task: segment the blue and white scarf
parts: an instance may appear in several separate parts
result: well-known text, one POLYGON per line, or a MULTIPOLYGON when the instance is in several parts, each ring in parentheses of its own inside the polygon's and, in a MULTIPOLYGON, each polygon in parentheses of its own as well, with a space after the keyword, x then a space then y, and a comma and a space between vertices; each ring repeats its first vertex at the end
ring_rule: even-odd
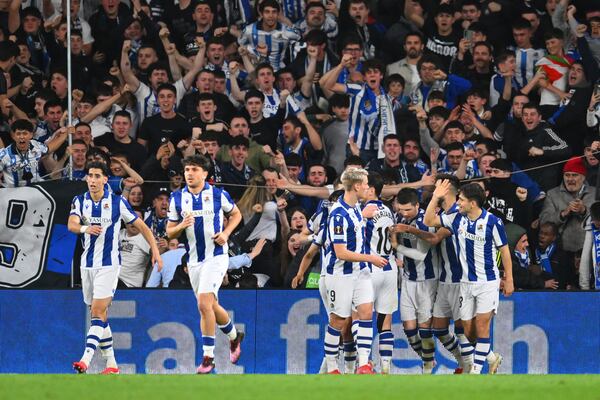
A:
POLYGON ((551 263, 551 259, 553 255, 556 250, 556 243, 554 242, 547 247, 545 251, 542 252, 540 249, 536 249, 536 259, 537 263, 541 266, 544 271, 553 274, 551 263))
POLYGON ((600 290, 600 230, 596 228, 593 222, 591 225, 594 243, 594 247, 593 249, 594 255, 593 262, 594 284, 596 290, 600 290))
POLYGON ((396 134, 396 130, 392 103, 382 86, 379 90, 381 94, 379 96, 366 84, 364 84, 364 95, 361 100, 359 106, 359 110, 362 116, 367 120, 376 119, 371 131, 377 138, 378 158, 385 158, 382 148, 383 138, 389 134, 396 134))
POLYGON ((529 251, 527 250, 526 249, 525 253, 521 253, 515 249, 514 252, 515 257, 518 259, 519 265, 519 266, 523 268, 528 269, 530 265, 530 260, 529 251))

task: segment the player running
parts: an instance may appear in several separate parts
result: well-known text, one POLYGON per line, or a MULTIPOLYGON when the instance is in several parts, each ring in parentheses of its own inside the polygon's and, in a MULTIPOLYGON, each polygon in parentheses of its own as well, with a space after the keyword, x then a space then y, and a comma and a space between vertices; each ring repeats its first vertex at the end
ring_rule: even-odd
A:
POLYGON ((377 326, 379 334, 379 350, 381 365, 381 374, 390 374, 394 340, 392 329, 392 314, 398 310, 398 272, 394 252, 394 246, 390 239, 390 229, 395 225, 395 217, 391 210, 379 199, 383 186, 383 179, 380 174, 370 172, 368 178, 368 187, 365 206, 373 205, 377 208, 372 217, 366 220, 365 237, 365 253, 384 257, 389 262, 382 268, 371 268, 371 276, 374 294, 374 308, 377 315, 377 326))
POLYGON ((450 188, 450 181, 444 180, 435 190, 424 217, 424 224, 433 227, 444 227, 450 230, 454 236, 459 249, 459 261, 463 268, 463 280, 460 284, 460 318, 463 322, 465 333, 471 342, 476 342, 475 347, 474 363, 469 373, 480 374, 484 363, 490 354, 494 356, 490 363, 490 370, 498 368, 501 356, 490 352, 490 324, 499 304, 500 276, 496 261, 499 250, 505 274, 503 290, 505 296, 510 296, 514 290, 511 255, 507 243, 505 230, 502 221, 482 208, 485 201, 485 194, 480 185, 474 183, 468 184, 461 188, 458 200, 458 213, 436 215, 436 204, 447 195, 450 188))
POLYGON ((218 292, 228 267, 228 238, 243 217, 227 192, 206 183, 207 174, 211 168, 211 162, 203 156, 195 155, 183 160, 184 172, 186 186, 180 191, 171 194, 167 228, 168 238, 177 238, 184 232, 186 241, 186 250, 189 256, 188 266, 191 285, 196 296, 201 317, 200 323, 203 342, 203 360, 196 373, 205 374, 213 372, 215 368, 214 357, 216 323, 230 339, 230 362, 237 363, 241 353, 240 345, 245 333, 237 331, 227 312, 218 302, 218 292), (228 215, 228 222, 225 227, 224 220, 225 213, 228 215))
POLYGON ((385 258, 375 255, 363 254, 364 244, 364 233, 363 218, 357 201, 365 198, 368 187, 368 171, 358 168, 349 168, 342 174, 341 181, 344 188, 344 194, 332 207, 327 223, 327 230, 324 248, 325 252, 324 262, 326 270, 325 283, 330 310, 328 326, 324 342, 328 373, 339 374, 337 361, 341 331, 348 322, 354 305, 359 317, 357 337, 358 361, 357 374, 374 374, 369 359, 372 342, 373 289, 369 270, 366 263, 370 263, 379 268, 384 267, 388 262, 385 258))
POLYGON ((74 198, 72 204, 68 224, 68 230, 81 236, 83 251, 81 258, 81 276, 84 301, 91 309, 91 323, 87 334, 85 351, 80 361, 74 362, 72 367, 79 373, 86 373, 96 349, 99 345, 102 355, 106 360, 106 367, 101 374, 118 374, 119 370, 114 355, 111 330, 108 320, 108 310, 117 286, 121 263, 118 239, 122 221, 131 224, 137 228, 151 247, 153 264, 157 263, 159 272, 162 268, 162 260, 152 232, 131 208, 127 200, 120 196, 105 190, 109 175, 108 167, 102 162, 91 162, 86 166, 88 191, 74 198))

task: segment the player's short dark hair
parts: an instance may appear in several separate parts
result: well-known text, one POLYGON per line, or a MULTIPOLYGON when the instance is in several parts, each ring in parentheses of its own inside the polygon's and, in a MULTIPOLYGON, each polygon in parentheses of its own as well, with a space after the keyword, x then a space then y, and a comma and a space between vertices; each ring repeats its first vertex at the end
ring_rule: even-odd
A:
POLYGON ((595 201, 590 207, 590 215, 592 220, 595 221, 600 221, 600 201, 595 201))
POLYGON ((258 10, 260 13, 264 12, 264 11, 266 7, 270 7, 275 9, 281 12, 281 8, 279 3, 275 0, 263 0, 258 6, 258 10))
POLYGON ((544 35, 544 41, 549 41, 547 40, 555 39, 564 40, 564 32, 561 30, 557 28, 553 28, 548 30, 547 30, 544 35))
POLYGON ((120 110, 116 112, 115 113, 113 117, 113 123, 117 116, 118 117, 122 117, 127 119, 131 122, 132 121, 131 114, 126 110, 120 110))
POLYGON ((382 177, 379 173, 375 172, 369 172, 368 177, 368 186, 373 188, 375 191, 376 196, 379 197, 381 194, 384 184, 383 178, 382 177))
POLYGON ((448 153, 452 151, 459 150, 464 153, 465 151, 464 146, 462 143, 458 142, 451 142, 453 143, 449 143, 445 148, 446 152, 448 153))
POLYGON ((12 123, 10 128, 11 132, 15 132, 18 130, 25 131, 33 133, 34 129, 34 126, 29 120, 25 119, 19 119, 12 123))
POLYGON ((364 168, 366 165, 365 161, 360 157, 355 155, 349 155, 344 161, 344 168, 345 168, 349 165, 359 165, 364 168))
POLYGON ((247 90, 243 100, 246 102, 252 98, 259 98, 264 104, 265 97, 264 93, 260 91, 257 89, 252 88, 252 89, 247 90))
MULTIPOLYGON (((320 29, 312 29, 305 35, 304 40, 307 44, 315 46, 326 44, 328 39, 326 33, 320 29)), ((309 2, 310 7, 319 6, 323 6, 322 3, 309 2)))
POLYGON ((177 91, 174 85, 169 83, 163 83, 159 85, 156 91, 157 95, 162 91, 166 90, 171 91, 176 97, 177 95, 177 91))
POLYGON ((245 137, 241 135, 239 135, 230 139, 230 143, 229 144, 230 148, 241 146, 246 147, 247 150, 250 146, 248 138, 245 137))
POLYGON ((396 197, 397 202, 402 205, 402 204, 406 204, 417 205, 419 202, 419 196, 417 190, 412 188, 402 188, 398 193, 396 197))
POLYGON ((289 167, 289 166, 296 167, 300 167, 303 165, 303 161, 302 157, 298 154, 293 152, 288 154, 284 157, 286 165, 289 167))
POLYGON ((330 97, 329 101, 329 105, 332 109, 334 107, 341 108, 349 108, 350 106, 350 97, 346 94, 335 93, 330 97))
POLYGON ((196 154, 194 155, 189 156, 182 160, 182 165, 185 169, 186 166, 196 166, 202 168, 204 171, 209 172, 212 166, 210 161, 206 156, 196 154))
POLYGON ((460 186, 460 179, 454 175, 442 173, 443 174, 436 174, 436 182, 439 181, 448 180, 455 193, 458 193, 460 186))
POLYGON ((61 110, 64 110, 63 104, 60 99, 59 99, 55 97, 50 99, 46 101, 43 108, 44 110, 44 114, 47 114, 50 108, 59 107, 61 107, 61 110))
POLYGON ((482 207, 486 201, 486 197, 484 189, 480 185, 476 183, 469 183, 461 187, 460 192, 463 197, 470 201, 474 201, 477 203, 478 207, 482 207))
POLYGON ((108 166, 108 165, 102 162, 97 161, 94 161, 87 163, 85 169, 87 174, 89 174, 90 169, 100 169, 103 175, 109 178, 110 174, 108 166))

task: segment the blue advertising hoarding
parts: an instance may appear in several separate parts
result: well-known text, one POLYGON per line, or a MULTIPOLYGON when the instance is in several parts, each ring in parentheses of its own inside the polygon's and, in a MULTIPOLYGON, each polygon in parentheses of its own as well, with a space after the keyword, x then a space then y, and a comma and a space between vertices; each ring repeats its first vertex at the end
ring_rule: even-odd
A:
MULTIPOLYGON (((500 373, 600 373, 600 293, 554 293, 541 292, 537 293, 519 293, 501 301, 493 332, 493 348, 505 357, 500 373)), ((322 343, 326 317, 317 291, 249 290, 221 291, 220 301, 232 316, 238 328, 247 332, 239 365, 231 365, 228 360, 228 342, 225 334, 217 333, 216 361, 218 373, 316 373, 323 357, 322 343)), ((202 356, 202 351, 198 312, 193 294, 187 290, 122 290, 117 292, 109 317, 113 333, 116 357, 123 373, 193 373, 202 356)), ((80 357, 89 318, 79 291, 1 290, 0 295, 0 373, 71 373, 71 363, 80 357)), ((420 373, 419 358, 409 347, 396 314, 393 326, 395 338, 392 373, 420 373)), ((451 356, 443 349, 437 349, 435 373, 451 373, 455 366, 451 356)), ((89 372, 97 372, 103 369, 99 357, 95 357, 89 372)))

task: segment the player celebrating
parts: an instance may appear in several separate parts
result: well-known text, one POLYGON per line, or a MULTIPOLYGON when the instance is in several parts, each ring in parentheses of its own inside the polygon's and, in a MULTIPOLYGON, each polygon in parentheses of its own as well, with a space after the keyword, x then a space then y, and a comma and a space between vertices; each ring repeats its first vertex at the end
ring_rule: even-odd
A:
POLYGON ((357 202, 365 197, 368 187, 367 170, 349 167, 341 176, 341 181, 344 188, 344 195, 332 207, 327 223, 327 235, 325 241, 325 255, 324 260, 326 267, 325 283, 330 306, 329 323, 325 337, 324 346, 327 362, 328 373, 339 374, 337 360, 341 331, 348 322, 354 305, 357 309, 359 320, 357 337, 358 359, 358 374, 373 374, 372 366, 368 363, 372 341, 373 290, 370 273, 365 263, 370 263, 379 268, 384 267, 388 262, 385 258, 375 255, 362 254, 364 246, 364 234, 363 219, 357 202))
POLYGON ((81 360, 73 363, 73 368, 79 373, 86 373, 98 345, 106 362, 106 367, 101 374, 118 374, 119 370, 114 355, 111 329, 107 319, 107 312, 117 286, 120 268, 119 235, 122 220, 129 224, 133 224, 141 233, 152 249, 152 264, 157 263, 159 271, 162 267, 162 260, 159 254, 159 250, 152 233, 143 221, 139 219, 126 200, 120 196, 105 190, 109 174, 106 164, 99 162, 90 162, 87 166, 87 178, 88 192, 73 199, 68 224, 69 231, 81 235, 84 250, 81 259, 81 274, 84 302, 91 307, 91 322, 86 339, 86 347, 81 360))
POLYGON ((400 303, 400 307, 404 330, 411 347, 420 355, 423 361, 423 374, 431 374, 434 367, 435 342, 432 335, 431 322, 433 305, 437 288, 438 262, 438 254, 434 246, 440 242, 441 237, 423 223, 424 211, 419 207, 418 194, 415 189, 406 188, 399 191, 396 200, 395 208, 401 218, 400 223, 394 226, 394 231, 400 233, 397 249, 399 253, 404 255, 404 267, 400 303))
MULTIPOLYGON (((510 296, 514 290, 511 255, 507 243, 505 230, 501 220, 480 207, 485 203, 485 194, 480 185, 474 183, 468 184, 461 188, 458 200, 458 213, 436 215, 436 204, 447 195, 450 188, 450 181, 444 180, 435 190, 425 214, 424 223, 432 227, 445 227, 454 234, 459 250, 459 261, 463 268, 463 280, 460 285, 460 316, 467 336, 472 342, 476 341, 473 367, 469 372, 473 374, 480 374, 484 363, 490 352, 490 324, 499 302, 500 277, 496 261, 499 250, 505 274, 503 289, 505 296, 510 296)), ((495 372, 501 359, 500 355, 494 354, 493 360, 488 359, 491 372, 495 372)))
POLYGON ((189 256, 188 266, 191 285, 196 295, 201 316, 201 328, 203 343, 203 362, 197 369, 198 374, 208 374, 214 371, 215 323, 230 338, 230 362, 237 363, 241 353, 240 345, 244 336, 244 332, 238 332, 225 309, 218 302, 218 291, 228 267, 228 238, 241 220, 241 213, 226 191, 209 185, 206 180, 211 164, 207 158, 195 154, 183 160, 186 185, 181 191, 174 192, 171 196, 167 228, 169 238, 177 238, 184 232, 187 240, 186 249, 189 256), (224 227, 224 214, 228 214, 228 224, 224 227))
POLYGON ((381 374, 390 374, 391 363, 394 341, 394 336, 392 330, 392 315, 398 308, 398 290, 397 267, 393 251, 394 247, 390 240, 390 229, 394 226, 395 220, 393 212, 379 199, 383 186, 383 179, 380 174, 370 172, 368 178, 368 187, 365 206, 372 205, 377 207, 373 217, 366 220, 365 239, 365 253, 384 257, 389 262, 382 268, 372 268, 372 280, 374 295, 374 309, 378 315, 377 324, 379 335, 379 350, 381 362, 381 374))

